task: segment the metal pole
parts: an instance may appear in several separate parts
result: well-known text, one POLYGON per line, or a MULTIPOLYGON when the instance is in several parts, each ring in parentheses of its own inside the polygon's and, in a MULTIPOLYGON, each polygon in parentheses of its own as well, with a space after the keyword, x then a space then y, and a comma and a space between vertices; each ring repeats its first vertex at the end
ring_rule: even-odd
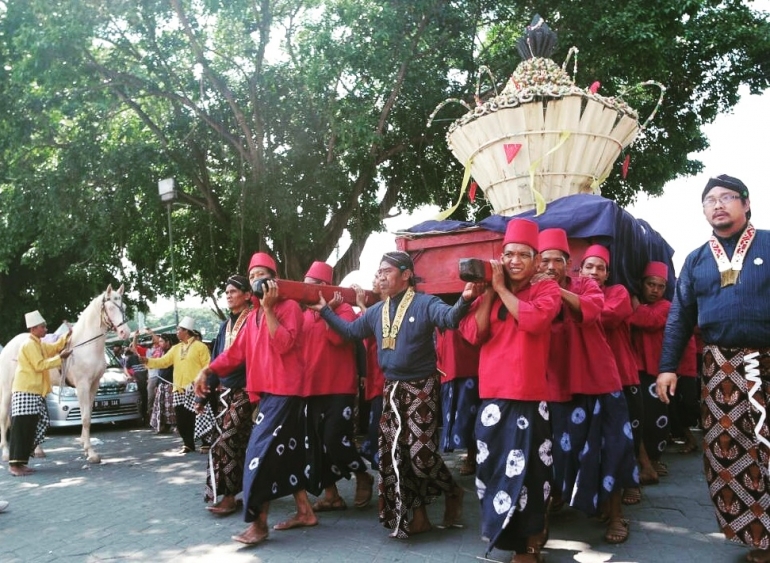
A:
POLYGON ((176 294, 176 286, 174 262, 173 238, 172 231, 172 226, 171 209, 174 202, 170 202, 167 204, 168 224, 169 242, 172 283, 172 295, 174 307, 175 323, 178 327, 179 321, 176 294))

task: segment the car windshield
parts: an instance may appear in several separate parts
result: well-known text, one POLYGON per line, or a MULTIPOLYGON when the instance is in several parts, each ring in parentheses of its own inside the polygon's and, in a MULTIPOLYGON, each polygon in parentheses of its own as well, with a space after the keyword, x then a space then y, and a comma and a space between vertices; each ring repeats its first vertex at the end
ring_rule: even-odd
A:
POLYGON ((105 358, 107 362, 107 367, 111 367, 115 368, 122 369, 122 365, 118 359, 110 349, 105 348, 105 358))

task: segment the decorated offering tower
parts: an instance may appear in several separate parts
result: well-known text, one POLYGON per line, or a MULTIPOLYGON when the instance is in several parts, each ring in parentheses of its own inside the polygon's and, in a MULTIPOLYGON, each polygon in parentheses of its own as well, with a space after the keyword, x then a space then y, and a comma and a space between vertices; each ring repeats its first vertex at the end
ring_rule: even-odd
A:
MULTIPOLYGON (((648 224, 635 219, 612 202, 600 197, 600 186, 612 172, 614 163, 654 115, 655 111, 640 125, 638 113, 622 99, 624 92, 614 98, 600 95, 598 81, 586 89, 578 87, 565 69, 573 54, 576 73, 577 50, 573 47, 561 68, 550 57, 556 45, 556 36, 539 16, 535 16, 525 35, 518 41, 517 48, 523 59, 502 90, 484 101, 480 99, 480 79, 486 68, 479 69, 475 108, 458 99, 444 100, 431 115, 429 123, 449 103, 461 103, 469 111, 451 124, 447 133, 447 143, 452 153, 466 168, 462 192, 472 176, 496 214, 478 224, 443 221, 426 222, 401 233, 396 246, 412 254, 417 272, 423 279, 421 290, 433 293, 453 293, 463 286, 456 269, 459 258, 499 258, 502 237, 508 218, 515 215, 533 217, 542 228, 561 227, 567 231, 572 249, 573 266, 579 267, 582 250, 595 241, 609 247, 614 254, 630 256, 617 267, 615 280, 632 286, 647 260, 671 261, 672 250, 648 224)), ((661 89, 656 109, 662 101, 665 88, 656 82, 646 82, 635 86, 626 92, 648 86, 656 86, 661 89)), ((628 155, 619 173, 626 174, 628 155)))

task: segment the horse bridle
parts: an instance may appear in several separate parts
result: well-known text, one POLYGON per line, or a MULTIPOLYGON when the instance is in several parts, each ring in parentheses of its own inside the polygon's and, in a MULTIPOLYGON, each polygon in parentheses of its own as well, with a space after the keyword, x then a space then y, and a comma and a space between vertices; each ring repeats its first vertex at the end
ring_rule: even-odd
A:
POLYGON ((121 303, 121 306, 115 305, 121 313, 121 321, 119 324, 115 325, 107 313, 106 308, 106 303, 111 302, 108 297, 105 296, 102 301, 102 305, 100 315, 100 322, 102 327, 107 327, 104 331, 82 342, 70 347, 72 349, 85 345, 107 334, 110 329, 117 331, 119 327, 128 324, 125 315, 125 311, 121 303))

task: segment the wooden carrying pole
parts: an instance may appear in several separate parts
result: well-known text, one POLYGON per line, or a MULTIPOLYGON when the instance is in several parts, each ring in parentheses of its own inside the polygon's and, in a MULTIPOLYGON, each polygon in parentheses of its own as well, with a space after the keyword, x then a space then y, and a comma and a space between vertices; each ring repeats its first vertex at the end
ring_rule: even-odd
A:
MULTIPOLYGON (((356 297, 356 293, 353 288, 337 286, 310 284, 302 282, 279 279, 274 280, 278 284, 279 295, 281 298, 294 300, 300 303, 310 305, 318 303, 319 299, 319 291, 327 302, 332 301, 335 292, 340 292, 344 302, 353 306, 357 306, 356 297)), ((367 308, 379 301, 379 296, 371 291, 367 290, 364 293, 364 301, 367 308)), ((256 285, 254 292, 257 297, 261 299, 264 294, 263 284, 265 280, 260 280, 256 285)))

